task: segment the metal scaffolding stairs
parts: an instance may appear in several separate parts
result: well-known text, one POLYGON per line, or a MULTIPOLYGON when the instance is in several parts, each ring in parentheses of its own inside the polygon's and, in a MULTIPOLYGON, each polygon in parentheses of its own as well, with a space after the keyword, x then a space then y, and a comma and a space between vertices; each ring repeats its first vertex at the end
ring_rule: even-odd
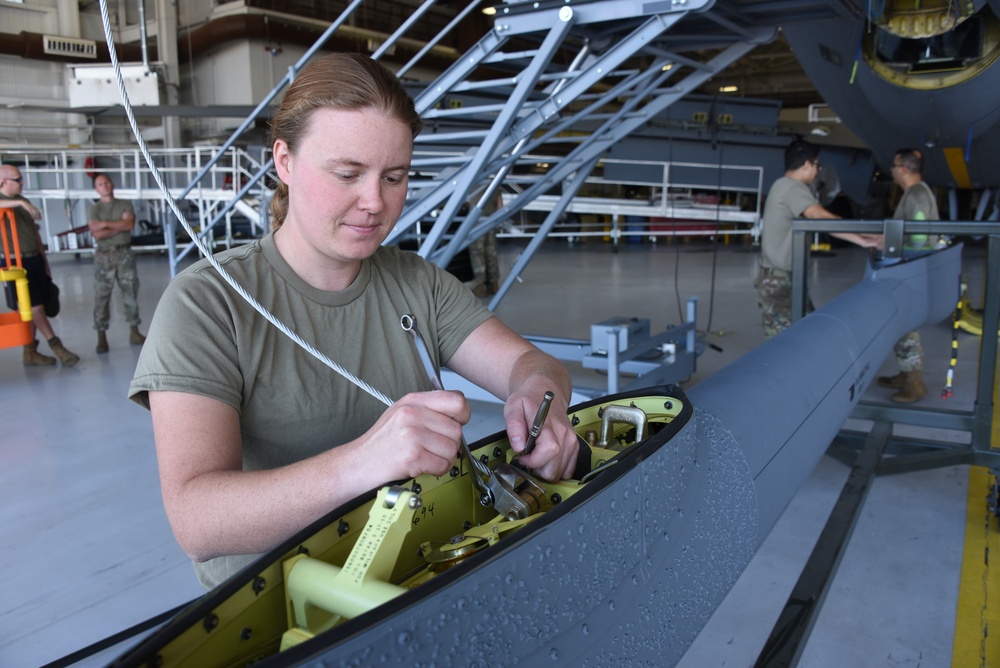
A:
MULTIPOLYGON (((690 13, 702 10, 709 2, 668 3, 669 9, 622 18, 624 8, 640 9, 636 3, 595 2, 543 10, 532 9, 497 20, 493 30, 437 81, 416 98, 417 109, 431 124, 440 119, 453 123, 496 115, 489 128, 466 133, 426 133, 417 139, 413 169, 423 174, 437 168, 439 177, 419 186, 419 195, 404 212, 388 243, 410 234, 437 209, 431 229, 420 241, 420 254, 445 267, 457 252, 524 208, 535 198, 556 191, 561 195, 500 288, 492 306, 502 298, 598 164, 606 150, 730 65, 758 44, 774 37, 773 28, 738 28, 730 23, 713 37, 719 53, 701 62, 672 51, 671 30, 690 13), (461 95, 472 91, 481 96, 488 93, 504 102, 452 108, 434 107, 449 95, 461 95), (493 214, 483 217, 483 208, 505 181, 524 189, 493 214), (446 163, 439 157, 444 139, 473 141, 477 144, 446 163), (543 153, 549 166, 545 174, 524 176, 518 165, 534 165, 533 153, 543 153), (490 79, 480 71, 520 62, 521 69, 508 77, 490 79), (526 51, 503 51, 519 39, 535 40, 539 47, 526 51), (557 52, 573 56, 567 68, 552 65, 557 52), (464 217, 459 214, 474 192, 477 200, 464 217), (558 152, 570 142, 575 144, 564 156, 558 152), (425 150, 436 155, 423 159, 425 150)), ((720 27, 723 23, 710 13, 703 15, 720 27)), ((676 44, 690 44, 683 36, 676 44)))
MULTIPOLYGON (((631 0, 541 1, 509 0, 497 6, 494 27, 431 84, 411 84, 406 77, 424 54, 481 4, 471 1, 440 34, 396 72, 413 91, 417 109, 427 125, 416 141, 407 204, 387 243, 407 243, 439 266, 447 266, 457 253, 542 197, 559 199, 544 208, 548 213, 490 305, 494 309, 588 178, 600 172, 602 157, 612 145, 649 122, 757 46, 774 38, 778 21, 790 6, 802 13, 803 3, 773 2, 714 2, 710 0, 666 0, 648 3, 631 0), (484 205, 502 191, 504 205, 494 213, 483 215, 484 205), (542 155, 546 169, 536 167, 542 155)), ((219 151, 222 155, 320 47, 364 1, 354 0, 219 151)), ((378 61, 436 1, 428 0, 371 56, 378 61)), ((254 188, 272 166, 268 162, 236 195, 237 200, 254 188)), ((804 3, 829 14, 828 3, 804 3)), ((196 189, 200 174, 183 194, 196 189)), ((191 248, 172 254, 182 258, 191 248)))

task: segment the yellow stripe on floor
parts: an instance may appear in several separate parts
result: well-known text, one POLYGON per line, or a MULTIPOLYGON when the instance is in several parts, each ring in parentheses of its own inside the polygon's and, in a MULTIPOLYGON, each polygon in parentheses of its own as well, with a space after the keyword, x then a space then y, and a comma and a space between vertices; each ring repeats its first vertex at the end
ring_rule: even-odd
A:
POLYGON ((992 420, 992 431, 991 448, 1000 449, 1000 382, 996 381, 1000 378, 1000 360, 998 360, 997 368, 995 370, 994 377, 995 381, 994 385, 993 402, 994 410, 992 420))
POLYGON ((991 571, 989 560, 991 555, 1000 561, 1000 534, 997 519, 991 511, 989 497, 993 490, 994 478, 987 467, 971 466, 970 470, 967 503, 966 531, 958 599, 952 661, 953 668, 979 666, 984 668, 1000 665, 1000 621, 1000 565, 991 571), (988 630, 992 627, 995 632, 991 635, 988 630), (995 600, 989 606, 991 595, 995 600))
MULTIPOLYGON (((997 517, 993 514, 996 478, 986 467, 970 466, 967 502, 966 531, 953 648, 952 668, 1000 666, 1000 529, 997 517), (991 572, 990 561, 991 554, 998 565, 991 572), (989 629, 995 630, 991 637, 989 629)), ((1000 391, 995 385, 993 400, 994 412, 992 422, 991 448, 1000 448, 1000 391)))

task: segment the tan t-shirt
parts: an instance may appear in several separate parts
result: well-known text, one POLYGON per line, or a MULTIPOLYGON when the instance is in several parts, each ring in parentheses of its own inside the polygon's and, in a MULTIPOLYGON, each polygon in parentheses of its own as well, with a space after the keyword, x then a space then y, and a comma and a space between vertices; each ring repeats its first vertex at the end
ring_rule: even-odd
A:
MULTIPOLYGON (((919 181, 905 191, 893 213, 893 218, 903 220, 919 220, 936 221, 940 219, 939 212, 934 194, 925 181, 919 181)), ((927 250, 933 248, 938 241, 939 235, 913 234, 908 234, 903 242, 907 250, 927 250)))
MULTIPOLYGON (((87 221, 120 221, 123 214, 127 211, 135 215, 131 201, 114 199, 109 202, 97 201, 88 208, 87 221)), ((131 245, 131 232, 122 230, 107 238, 95 241, 96 248, 101 249, 131 245)))
POLYGON ((767 196, 762 219, 761 246, 761 263, 763 267, 782 270, 790 272, 792 268, 792 220, 801 217, 803 212, 818 201, 806 184, 799 180, 784 176, 774 182, 767 196))
MULTIPOLYGON (((354 439, 368 431, 387 407, 316 359, 250 307, 204 259, 173 279, 157 306, 128 394, 133 401, 148 407, 147 391, 180 391, 211 397, 235 407, 240 413, 244 470, 270 469, 299 461, 354 439)), ((412 314, 437 366, 446 363, 470 333, 493 315, 452 275, 414 254, 394 247, 382 247, 364 263, 355 282, 344 291, 329 292, 313 288, 297 276, 278 253, 271 234, 258 241, 217 255, 224 267, 246 291, 300 336, 337 363, 395 401, 410 392, 432 389, 411 339, 398 323, 403 314, 412 314)), ((251 562, 257 554, 215 559, 194 565, 203 584, 211 588, 251 562)))
MULTIPOLYGON (((15 227, 17 231, 19 248, 22 256, 38 254, 42 250, 39 241, 39 236, 36 224, 29 213, 21 206, 5 209, 13 213, 15 220, 15 227)), ((7 228, 8 244, 13 257, 14 245, 10 227, 4 223, 7 228)), ((9 197, 0 193, 0 198, 7 200, 13 200, 28 201, 23 197, 19 196, 9 197)), ((0 221, 6 220, 4 216, 0 214, 0 221)), ((0 248, 0 254, 2 254, 2 248, 0 248)))

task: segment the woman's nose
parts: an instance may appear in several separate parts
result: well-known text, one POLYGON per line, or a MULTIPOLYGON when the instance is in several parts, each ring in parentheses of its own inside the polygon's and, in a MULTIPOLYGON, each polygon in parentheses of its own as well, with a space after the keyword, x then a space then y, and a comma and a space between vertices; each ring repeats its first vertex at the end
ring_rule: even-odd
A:
POLYGON ((366 178, 361 181, 358 204, 359 208, 374 213, 381 211, 384 206, 384 200, 382 192, 382 184, 380 179, 376 178, 366 178))

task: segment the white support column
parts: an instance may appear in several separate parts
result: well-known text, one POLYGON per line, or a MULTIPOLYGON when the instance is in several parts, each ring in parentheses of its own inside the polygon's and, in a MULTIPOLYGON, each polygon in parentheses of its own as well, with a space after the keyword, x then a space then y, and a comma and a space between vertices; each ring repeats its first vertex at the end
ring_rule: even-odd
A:
POLYGON ((79 38, 81 34, 79 8, 77 0, 58 0, 57 7, 57 11, 59 30, 60 35, 66 37, 74 37, 79 38))
MULTIPOLYGON (((155 0, 156 8, 158 58, 163 65, 163 71, 167 105, 177 105, 179 100, 178 94, 180 83, 178 41, 178 19, 176 2, 169 0, 155 0)), ((182 144, 179 117, 164 117, 165 147, 170 148, 180 148, 182 144)))

